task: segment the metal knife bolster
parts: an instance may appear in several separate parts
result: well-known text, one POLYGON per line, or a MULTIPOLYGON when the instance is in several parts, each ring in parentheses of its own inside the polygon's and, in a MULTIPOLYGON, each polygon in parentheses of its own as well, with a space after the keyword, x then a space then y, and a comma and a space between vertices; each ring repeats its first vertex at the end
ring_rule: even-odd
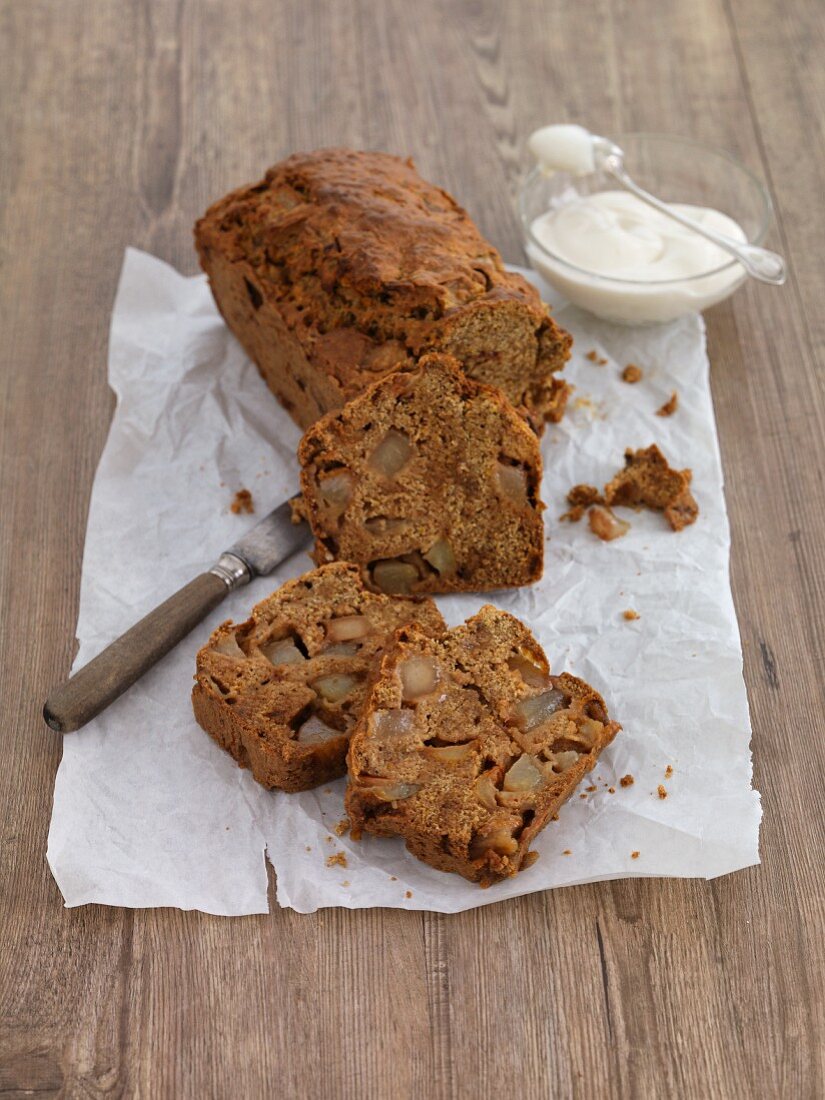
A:
POLYGON ((242 559, 232 552, 224 552, 220 557, 217 563, 208 571, 225 582, 228 590, 232 591, 251 582, 252 574, 249 567, 242 559))
POLYGON ((266 575, 271 572, 288 557, 307 543, 309 535, 306 525, 292 523, 292 501, 288 500, 279 506, 257 524, 237 543, 221 555, 218 562, 208 571, 223 580, 230 592, 249 583, 254 577, 266 575))

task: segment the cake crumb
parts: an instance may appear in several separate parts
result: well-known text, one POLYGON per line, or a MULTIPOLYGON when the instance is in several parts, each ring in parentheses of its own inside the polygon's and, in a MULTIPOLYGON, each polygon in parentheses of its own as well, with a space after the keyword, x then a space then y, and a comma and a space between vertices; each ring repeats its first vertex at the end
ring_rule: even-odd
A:
POLYGON ((397 876, 391 875, 390 877, 390 881, 397 881, 397 876))
POLYGON ((327 867, 330 868, 337 866, 344 868, 348 867, 346 853, 342 851, 339 851, 327 857, 325 862, 327 867))
POLYGON ((603 366, 608 363, 608 359, 600 356, 596 349, 591 349, 585 356, 585 358, 595 365, 603 366))
POLYGON ((324 840, 328 843, 333 843, 334 841, 332 836, 331 835, 327 835, 324 840))
POLYGON ((643 378, 643 373, 639 367, 635 364, 631 363, 631 364, 626 365, 621 375, 622 380, 629 384, 634 384, 639 382, 643 378))
POLYGON ((588 515, 588 522, 591 532, 603 541, 611 541, 625 536, 630 528, 629 522, 620 519, 608 508, 600 506, 595 506, 590 508, 588 515))
POLYGON ((562 854, 566 856, 572 855, 572 851, 569 849, 565 849, 562 854))
POLYGON ((559 516, 560 522, 568 521, 571 522, 579 522, 581 519, 586 509, 583 505, 576 505, 564 513, 559 516))
POLYGON ((348 831, 350 827, 350 822, 348 818, 344 816, 336 825, 334 829, 335 834, 339 837, 344 836, 348 831))
POLYGON ((578 522, 582 517, 587 508, 596 504, 604 504, 604 500, 599 490, 594 486, 587 484, 577 484, 567 494, 567 501, 572 507, 559 518, 563 521, 578 522))
POLYGON ((673 768, 671 765, 667 765, 664 775, 665 779, 670 779, 673 774, 673 768))
POLYGON ((674 391, 668 401, 666 402, 657 410, 656 415, 662 417, 668 417, 674 414, 678 408, 678 395, 676 391, 674 391))
POLYGON ((629 787, 633 785, 635 781, 633 775, 628 773, 620 779, 620 786, 623 788, 629 787))
POLYGON ((230 505, 230 511, 234 514, 242 514, 240 513, 254 514, 255 510, 252 493, 247 488, 242 488, 236 492, 235 496, 230 505))
POLYGON ((608 506, 621 505, 637 508, 643 506, 663 512, 666 520, 675 532, 695 522, 699 512, 698 505, 690 490, 692 473, 690 469, 677 470, 670 467, 666 458, 655 443, 644 449, 625 449, 624 466, 605 487, 604 496, 608 506))
POLYGON ((586 793, 582 793, 579 795, 580 799, 585 800, 587 799, 587 795, 586 793))
POLYGON ((343 880, 340 884, 342 888, 348 888, 350 885, 350 881, 348 880, 343 880))
POLYGON ((613 794, 615 794, 616 789, 612 786, 611 786, 609 787, 608 788, 608 793, 613 794))
POLYGON ((411 890, 407 890, 404 895, 406 899, 410 899, 414 896, 411 890))
POLYGON ((666 789, 663 784, 659 784, 657 788, 657 792, 659 799, 663 800, 667 798, 668 793, 666 789))
POLYGON ((637 851, 633 851, 631 854, 631 858, 635 860, 639 858, 641 852, 637 851))
POLYGON ((312 851, 312 847, 309 845, 307 845, 306 844, 305 849, 307 852, 311 852, 312 851))
POLYGON ((627 609, 622 612, 624 620, 631 621, 637 620, 641 617, 638 612, 632 609, 627 609))
POLYGON ((584 789, 588 792, 594 792, 598 789, 595 785, 591 785, 584 789))

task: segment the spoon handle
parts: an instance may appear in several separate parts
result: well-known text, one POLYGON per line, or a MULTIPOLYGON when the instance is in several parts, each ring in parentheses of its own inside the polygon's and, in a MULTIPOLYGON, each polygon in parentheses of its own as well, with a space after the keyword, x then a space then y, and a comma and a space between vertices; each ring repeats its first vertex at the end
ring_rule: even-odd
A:
POLYGON ((690 218, 676 211, 639 186, 621 167, 606 164, 603 169, 625 188, 652 207, 712 242, 738 260, 750 275, 760 281, 775 285, 782 285, 786 279, 786 264, 779 254, 763 248, 746 243, 739 242, 725 235, 709 230, 690 218))

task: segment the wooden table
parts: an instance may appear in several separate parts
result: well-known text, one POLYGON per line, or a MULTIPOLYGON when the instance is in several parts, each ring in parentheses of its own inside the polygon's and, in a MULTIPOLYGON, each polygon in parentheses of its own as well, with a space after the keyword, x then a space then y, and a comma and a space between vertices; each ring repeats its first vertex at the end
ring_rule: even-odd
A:
POLYGON ((0 1096, 301 1097, 607 1096, 821 1097, 823 1082, 823 601, 823 386, 815 365, 825 346, 825 223, 822 212, 825 10, 820 0, 508 0, 380 0, 235 0, 231 3, 3 0, 0 101, 1 486, 3 719, 0 729, 0 1096), (708 315, 710 355, 733 535, 733 578, 754 727, 755 779, 765 806, 761 866, 717 881, 627 880, 530 896, 455 917, 394 911, 329 911, 227 920, 169 910, 64 909, 44 860, 52 786, 62 747, 39 718, 45 693, 70 668, 88 495, 114 403, 106 381, 107 329, 123 251, 134 244, 194 273, 191 224, 208 202, 292 150, 335 143, 413 153, 423 174, 456 192, 507 259, 521 258, 513 201, 525 136, 538 124, 570 117, 601 131, 670 130, 726 146, 768 181, 778 212, 772 241, 792 262, 784 291, 750 285, 708 315))

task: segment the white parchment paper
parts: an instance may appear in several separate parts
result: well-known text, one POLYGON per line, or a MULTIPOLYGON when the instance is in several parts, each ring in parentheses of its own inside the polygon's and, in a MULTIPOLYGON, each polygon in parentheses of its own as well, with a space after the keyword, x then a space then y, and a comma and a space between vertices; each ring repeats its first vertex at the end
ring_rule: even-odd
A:
MULTIPOLYGON (((94 902, 135 907, 171 906, 233 916, 267 911, 266 851, 276 870, 278 903, 306 913, 324 906, 390 906, 452 912, 551 887, 634 875, 714 877, 758 862, 759 795, 751 789, 750 728, 738 631, 728 578, 729 538, 702 320, 698 315, 651 330, 618 328, 564 306, 556 315, 576 340, 567 375, 576 387, 570 414, 544 435, 547 554, 544 580, 527 590, 437 600, 451 626, 491 601, 525 619, 548 653, 554 671, 567 669, 594 684, 624 728, 581 790, 537 839, 538 863, 512 880, 485 890, 427 867, 406 853, 400 841, 338 837, 344 781, 299 795, 265 792, 198 728, 189 703, 195 652, 220 621, 245 618, 252 604, 312 564, 304 553, 234 595, 119 701, 81 731, 65 736, 47 852, 51 869, 69 907, 94 902), (558 523, 568 487, 584 481, 601 486, 621 465, 624 449, 657 441, 675 466, 692 466, 700 520, 682 533, 672 533, 660 514, 624 512, 633 525, 626 538, 603 544, 580 524, 558 523), (620 368, 631 361, 643 368, 644 380, 633 387, 619 380, 620 368), (674 389, 679 393, 679 412, 667 419, 653 415, 674 389), (609 361, 603 367, 586 360, 592 348, 609 361), (341 851, 347 864, 327 867, 326 858, 341 851), (637 610, 640 619, 625 621, 623 610, 637 610), (623 789, 618 780, 628 773, 635 783, 623 789)), ((141 616, 205 568, 256 520, 229 508, 236 489, 251 489, 259 518, 296 490, 298 430, 270 393, 218 315, 204 277, 184 278, 149 254, 127 251, 110 330, 109 379, 119 402, 94 483, 83 563, 76 670, 141 616)))

